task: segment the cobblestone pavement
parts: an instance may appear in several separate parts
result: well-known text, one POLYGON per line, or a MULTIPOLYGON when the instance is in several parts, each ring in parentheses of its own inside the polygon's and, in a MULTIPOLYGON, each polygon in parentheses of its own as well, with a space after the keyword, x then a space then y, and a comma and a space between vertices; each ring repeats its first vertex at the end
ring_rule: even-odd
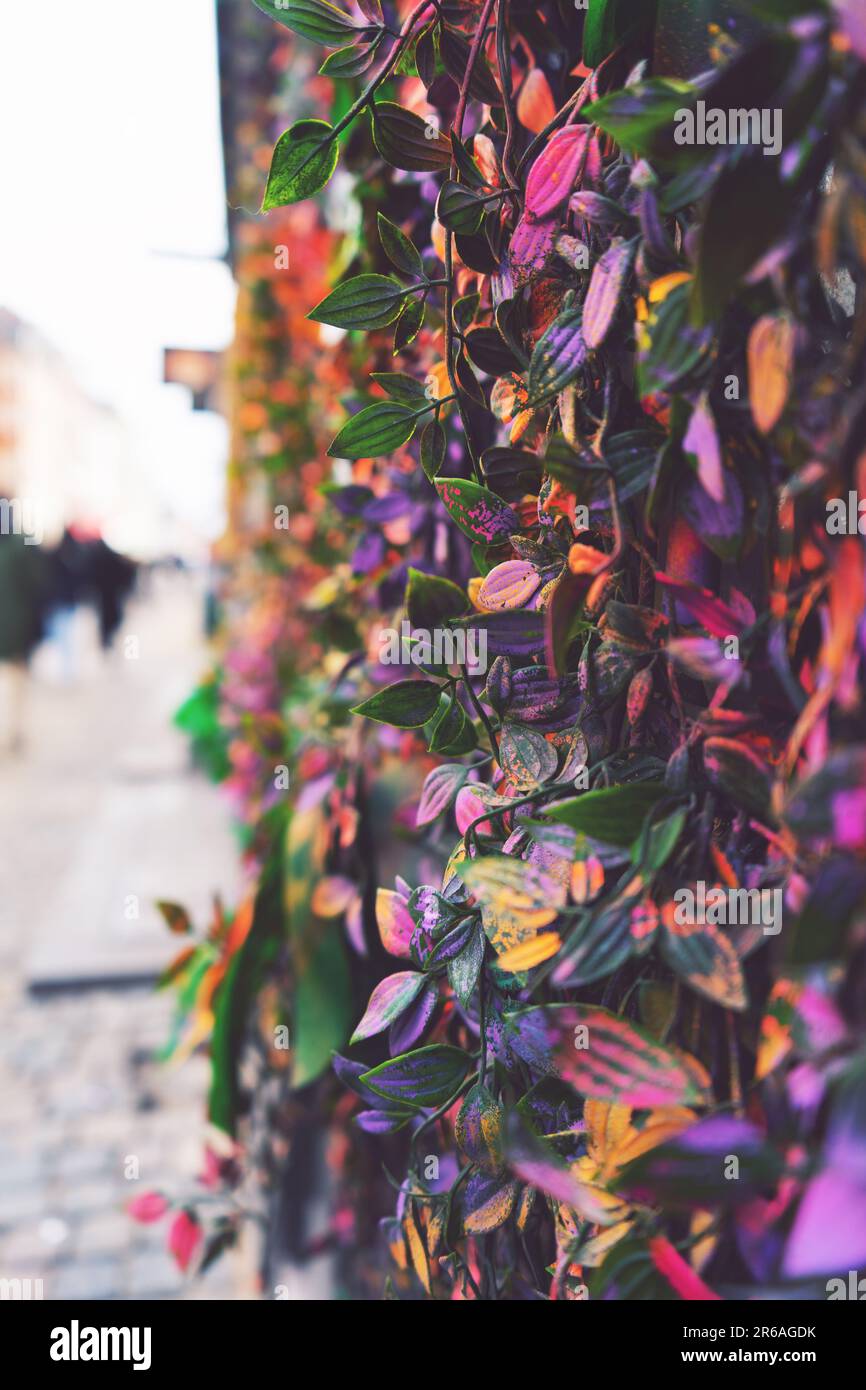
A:
MULTIPOLYGON (((123 1209, 134 1193, 155 1187, 179 1196, 191 1191, 201 1162, 207 1065, 199 1056, 175 1070, 156 1062, 154 1052, 166 1039, 172 1000, 147 987, 64 989, 33 996, 27 977, 34 950, 74 975, 78 939, 92 966, 95 917, 121 913, 104 896, 102 879, 114 885, 111 891, 147 892, 162 858, 168 898, 178 869, 199 910, 217 885, 232 893, 235 853, 217 792, 187 765, 183 740, 170 727, 170 715, 203 668, 207 659, 199 633, 200 598, 189 578, 159 578, 147 599, 131 605, 124 631, 140 637, 140 660, 125 661, 122 648, 104 660, 90 641, 86 615, 82 617, 82 653, 78 677, 68 686, 51 677, 51 650, 39 652, 31 692, 25 753, 0 765, 0 1021, 0 1278, 42 1279, 45 1299, 227 1298, 239 1292, 233 1265, 222 1260, 201 1281, 184 1281, 165 1249, 166 1222, 141 1227, 123 1209), (138 809, 157 785, 160 820, 147 823, 148 844, 137 842, 138 809), (129 1157, 138 1160, 140 1180, 127 1179, 129 1157)), ((103 962, 108 975, 123 975, 123 937, 109 920, 95 922, 107 944, 103 962)), ((165 942, 147 938, 146 952, 171 955, 178 945, 165 932, 165 942)))

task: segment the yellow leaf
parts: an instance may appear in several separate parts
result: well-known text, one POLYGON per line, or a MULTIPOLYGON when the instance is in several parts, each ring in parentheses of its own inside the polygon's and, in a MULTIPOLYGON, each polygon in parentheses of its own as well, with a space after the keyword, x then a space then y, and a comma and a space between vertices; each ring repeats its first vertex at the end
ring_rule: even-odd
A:
POLYGON ((513 973, 528 970, 554 956, 561 949, 562 942, 558 933, 552 932, 539 935, 508 950, 499 957, 497 963, 500 969, 513 973))
POLYGON ((403 1227, 413 1267, 426 1292, 431 1294, 431 1279, 427 1252, 416 1223, 414 1215, 410 1213, 404 1220, 403 1227))
POLYGON ((665 276, 658 278, 650 285, 648 298, 651 304, 657 304, 663 302, 672 291, 680 285, 691 280, 692 276, 687 272, 673 272, 665 276))
POLYGON ((441 1243, 444 1234, 446 1219, 446 1209, 444 1205, 433 1209, 427 1221, 426 1234, 427 1249, 431 1259, 435 1258, 438 1249, 441 1243))
POLYGON ((696 1115, 686 1107, 668 1107, 652 1111, 642 1130, 632 1129, 612 1151, 607 1158, 611 1169, 618 1170, 641 1155, 674 1138, 695 1123, 696 1115))
POLYGON ((634 1223, 631 1219, 626 1219, 606 1229, 591 1239, 581 1247, 579 1254, 582 1265, 591 1268, 598 1267, 605 1255, 629 1233, 634 1223))
POLYGON ((337 917, 343 914, 356 895, 356 887, 350 879, 339 875, 329 875, 319 880, 313 892, 311 903, 313 912, 318 916, 325 918, 337 917))
POLYGON ((752 327, 748 343, 749 392, 752 413, 757 429, 764 434, 769 433, 777 423, 785 406, 789 393, 794 355, 795 331, 791 318, 784 314, 768 314, 761 317, 752 327))
POLYGON ((510 1182, 501 1187, 485 1202, 464 1218, 463 1226, 466 1232, 473 1235, 486 1234, 499 1228, 510 1216, 516 1202, 518 1187, 517 1182, 510 1182))
POLYGON ((614 1146, 620 1143, 626 1134, 632 1132, 630 1124, 632 1111, 630 1107, 594 1099, 587 1099, 584 1104, 584 1121, 587 1127, 589 1155, 600 1169, 604 1166, 609 1153, 614 1146))

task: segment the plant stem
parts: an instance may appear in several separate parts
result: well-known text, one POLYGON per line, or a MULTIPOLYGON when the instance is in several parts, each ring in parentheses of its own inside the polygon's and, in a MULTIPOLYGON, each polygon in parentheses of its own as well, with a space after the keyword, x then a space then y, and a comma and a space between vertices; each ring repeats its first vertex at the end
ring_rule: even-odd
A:
POLYGON ((465 663, 460 666, 463 676, 463 683, 472 704, 487 733, 496 762, 500 763, 498 740, 490 722, 471 683, 465 663))
POLYGON ((297 169, 296 174, 300 173, 317 155, 337 138, 371 102, 377 90, 388 78, 413 37, 415 25, 422 13, 428 8, 429 0, 422 0, 408 20, 403 35, 395 45, 377 76, 371 81, 347 113, 329 132, 326 138, 320 141, 297 169))
MULTIPOLYGON (((445 244, 446 298, 445 311, 446 365, 452 389, 458 396, 458 407, 476 482, 481 480, 481 472, 472 435, 471 423, 461 395, 454 362, 455 336, 453 318, 454 296, 453 271, 453 233, 446 228, 445 244)), ((461 139, 463 122, 468 101, 469 87, 477 60, 486 36, 486 30, 496 0, 486 0, 470 50, 461 88, 453 129, 457 138, 461 139)), ((452 156, 450 176, 455 181, 458 173, 456 159, 452 156)))

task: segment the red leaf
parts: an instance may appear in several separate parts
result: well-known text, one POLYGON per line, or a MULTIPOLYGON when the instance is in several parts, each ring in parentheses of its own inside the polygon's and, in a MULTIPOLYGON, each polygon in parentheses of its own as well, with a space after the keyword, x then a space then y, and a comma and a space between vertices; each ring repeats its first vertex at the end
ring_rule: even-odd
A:
POLYGON ((725 637, 739 634, 743 628, 743 620, 734 610, 720 599, 716 598, 709 590, 681 582, 658 571, 655 576, 658 583, 671 590, 678 601, 687 607, 706 630, 712 635, 718 637, 725 637))
POLYGON ((181 1271, 186 1272, 202 1239, 203 1232, 198 1222, 186 1211, 181 1211, 176 1217, 169 1230, 168 1241, 168 1249, 174 1257, 181 1271))
POLYGON ((711 1290, 693 1270, 665 1237, 655 1237, 649 1241, 650 1254, 657 1269, 682 1299, 689 1301, 722 1301, 721 1296, 711 1290))

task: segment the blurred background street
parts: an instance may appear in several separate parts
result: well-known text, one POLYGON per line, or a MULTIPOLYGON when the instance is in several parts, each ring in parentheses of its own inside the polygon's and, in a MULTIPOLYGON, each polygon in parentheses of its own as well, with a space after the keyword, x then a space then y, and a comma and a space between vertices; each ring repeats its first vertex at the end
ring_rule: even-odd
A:
MULTIPOLYGON (((172 1001, 148 985, 178 949, 152 903, 157 896, 180 900, 203 923, 215 885, 230 899, 236 884, 236 853, 224 805, 204 776, 190 769, 186 739, 171 726, 171 715, 206 665, 200 583, 191 574, 168 569, 147 578, 145 596, 133 598, 111 652, 100 651, 94 612, 83 607, 75 616, 77 679, 64 682, 56 644, 45 643, 34 653, 21 750, 0 760, 0 845, 3 889, 0 912, 0 1276, 43 1278, 45 1298, 152 1298, 181 1296, 184 1282, 165 1246, 165 1223, 136 1225, 123 1208, 137 1192, 155 1188, 182 1195, 201 1167, 207 1065, 201 1056, 169 1071, 153 1057, 168 1036, 172 1001), (127 1179, 130 1156, 138 1161, 139 1181, 127 1179)), ((222 1261, 187 1296, 225 1297, 233 1293, 231 1261, 222 1261)))
POLYGON ((166 1246, 167 1220, 137 1225, 125 1211, 131 1198, 155 1189, 182 1203, 202 1168, 208 1064, 197 1054, 180 1067, 156 1059, 170 1035, 173 1001, 153 984, 180 946, 153 905, 156 898, 181 902, 201 931, 210 919, 214 891, 234 905, 240 861, 224 799, 190 763, 189 744, 171 720, 211 664, 206 607, 210 549, 225 527, 229 441, 218 381, 233 331, 235 288, 226 258, 227 235, 214 0, 153 0, 143 15, 108 0, 93 0, 83 9, 52 12, 49 29, 33 7, 5 7, 0 15, 0 121, 15 137, 3 143, 1 175, 11 203, 0 234, 0 1297, 13 1297, 3 1280, 42 1278, 45 1299, 220 1297, 237 1292, 228 1260, 195 1284, 184 1280, 166 1246), (46 198, 44 152, 57 144, 58 128, 74 158, 60 159, 46 198))

